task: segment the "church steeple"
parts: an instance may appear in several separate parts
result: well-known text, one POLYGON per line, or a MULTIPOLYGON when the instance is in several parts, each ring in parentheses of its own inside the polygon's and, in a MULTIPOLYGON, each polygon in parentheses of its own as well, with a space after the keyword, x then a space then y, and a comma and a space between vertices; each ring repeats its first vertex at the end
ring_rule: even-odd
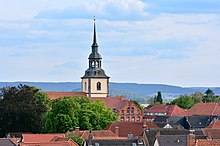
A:
POLYGON ((102 64, 102 58, 98 51, 97 37, 96 33, 96 29, 95 18, 94 19, 93 38, 93 42, 91 47, 92 49, 92 51, 88 58, 89 60, 89 67, 85 72, 84 76, 80 78, 82 78, 82 88, 83 92, 86 92, 87 96, 90 97, 107 97, 109 92, 109 78, 105 73, 101 66, 102 64))
POLYGON ((98 46, 96 36, 96 30, 95 21, 95 17, 94 20, 94 32, 93 41, 92 48, 96 49, 97 50, 93 50, 98 52, 97 48, 98 50, 98 46))

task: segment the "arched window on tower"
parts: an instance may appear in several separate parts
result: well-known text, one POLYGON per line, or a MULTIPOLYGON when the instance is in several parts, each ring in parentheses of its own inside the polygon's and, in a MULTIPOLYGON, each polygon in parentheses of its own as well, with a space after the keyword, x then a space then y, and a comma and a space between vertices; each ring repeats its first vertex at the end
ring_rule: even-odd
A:
POLYGON ((97 84, 97 90, 101 90, 101 83, 99 81, 97 84))
POLYGON ((84 86, 86 86, 84 88, 86 92, 87 90, 87 84, 86 81, 84 86))

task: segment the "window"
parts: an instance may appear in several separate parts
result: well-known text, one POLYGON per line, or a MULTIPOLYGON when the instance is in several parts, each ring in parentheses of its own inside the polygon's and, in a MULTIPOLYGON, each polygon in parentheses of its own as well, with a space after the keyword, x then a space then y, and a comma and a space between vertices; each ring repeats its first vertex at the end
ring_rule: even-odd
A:
POLYGON ((127 114, 130 114, 130 107, 128 107, 127 110, 127 114))
POLYGON ((134 115, 134 107, 132 107, 131 110, 131 114, 134 115))
POLYGON ((124 110, 123 111, 122 109, 121 114, 124 115, 124 110))
POLYGON ((126 121, 130 121, 130 118, 128 117, 126 117, 126 121))
POLYGON ((138 123, 140 121, 140 117, 138 115, 137 119, 138 123))
POLYGON ((87 89, 87 83, 85 81, 85 92, 87 89))
POLYGON ((121 116, 120 121, 124 121, 124 117, 122 117, 121 116))
POLYGON ((132 122, 136 121, 135 120, 135 117, 132 117, 132 122))
POLYGON ((140 113, 139 109, 138 111, 137 109, 137 115, 141 114, 140 113))
POLYGON ((97 84, 97 90, 101 90, 101 83, 99 81, 97 84))

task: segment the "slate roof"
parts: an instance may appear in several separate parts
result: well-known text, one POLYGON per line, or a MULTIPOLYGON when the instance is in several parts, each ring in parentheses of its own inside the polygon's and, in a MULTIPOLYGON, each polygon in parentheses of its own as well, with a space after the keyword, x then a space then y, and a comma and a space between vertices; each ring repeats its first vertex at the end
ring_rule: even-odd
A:
POLYGON ((189 117, 185 117, 185 119, 187 123, 187 125, 183 125, 186 129, 195 128, 204 128, 208 126, 214 117, 206 116, 187 116, 189 117))
POLYGON ((134 137, 142 135, 142 134, 144 130, 144 128, 149 129, 156 129, 154 128, 158 129, 159 128, 156 124, 152 122, 143 121, 141 122, 114 122, 109 125, 104 129, 108 130, 112 130, 110 131, 115 132, 115 127, 118 127, 119 133, 119 137, 127 137, 129 133, 130 134, 133 134, 134 137), (143 127, 144 126, 146 127, 143 127))
POLYGON ((145 133, 148 140, 150 146, 152 146, 154 143, 154 141, 158 132, 160 133, 160 135, 186 135, 191 134, 189 133, 195 134, 195 137, 205 138, 202 130, 194 130, 194 131, 183 129, 171 129, 161 128, 159 129, 153 129, 145 130, 145 133))
POLYGON ((138 144, 136 140, 131 140, 128 139, 124 140, 93 140, 92 143, 93 146, 97 146, 95 145, 96 143, 100 145, 98 146, 132 146, 132 144, 136 144, 138 146, 145 146, 142 144, 138 144))
POLYGON ((86 96, 86 93, 84 92, 45 92, 48 96, 48 98, 52 100, 63 97, 68 96, 68 97, 81 96, 86 96))
POLYGON ((17 146, 9 139, 0 139, 0 146, 17 146))
POLYGON ((198 139, 200 140, 196 140, 196 146, 220 146, 220 140, 204 140, 198 139))
POLYGON ((158 139, 159 146, 187 146, 187 135, 159 135, 161 136, 157 136, 157 141, 158 139))
POLYGON ((187 113, 189 115, 200 115, 215 116, 220 116, 220 102, 211 102, 209 103, 198 103, 188 110, 187 113))
POLYGON ((184 116, 186 115, 186 111, 178 106, 176 105, 155 105, 150 108, 144 111, 146 113, 166 113, 166 116, 184 116))
POLYGON ((213 120, 213 122, 211 122, 207 128, 218 129, 220 129, 220 120, 213 120))
POLYGON ((184 117, 174 116, 169 117, 167 116, 157 116, 154 120, 153 122, 158 126, 161 128, 162 128, 168 124, 173 128, 184 128, 180 123, 182 122, 180 121, 184 119, 184 117))

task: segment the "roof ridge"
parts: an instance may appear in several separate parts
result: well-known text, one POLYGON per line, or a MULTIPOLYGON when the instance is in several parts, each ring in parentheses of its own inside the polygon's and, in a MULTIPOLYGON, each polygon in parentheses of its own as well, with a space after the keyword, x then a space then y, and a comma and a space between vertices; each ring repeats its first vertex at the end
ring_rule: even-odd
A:
POLYGON ((216 102, 215 105, 215 106, 212 112, 212 116, 213 115, 218 105, 217 104, 216 102))
POLYGON ((170 115, 171 117, 176 107, 176 105, 174 105, 174 107, 170 115))

